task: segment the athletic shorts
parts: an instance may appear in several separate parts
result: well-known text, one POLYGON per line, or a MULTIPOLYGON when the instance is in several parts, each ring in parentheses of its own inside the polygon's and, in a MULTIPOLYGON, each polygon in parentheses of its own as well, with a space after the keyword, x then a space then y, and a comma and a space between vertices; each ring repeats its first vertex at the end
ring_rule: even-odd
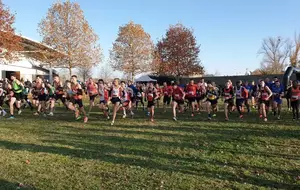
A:
POLYGON ((46 101, 47 99, 47 95, 45 94, 41 95, 38 95, 38 100, 41 101, 46 101))
POLYGON ((123 107, 127 107, 128 106, 130 101, 128 100, 121 102, 123 107))
POLYGON ((21 101, 22 100, 23 94, 21 93, 14 93, 14 97, 15 97, 17 101, 21 101))
POLYGON ((175 102, 179 105, 183 105, 184 104, 184 100, 182 99, 180 100, 172 100, 175 102))
POLYGON ((196 101, 196 97, 189 97, 187 98, 190 104, 191 103, 192 103, 196 101))
POLYGON ((4 103, 5 96, 0 96, 0 107, 2 107, 4 103))
POLYGON ((218 101, 217 99, 213 100, 207 99, 206 101, 211 103, 211 105, 217 105, 218 101))
POLYGON ((265 100, 259 99, 258 103, 259 101, 259 104, 265 104, 268 108, 270 105, 270 101, 269 100, 265 100))
POLYGON ((300 101, 300 100, 295 100, 297 101, 291 101, 291 105, 292 109, 294 107, 299 107, 300 101))
POLYGON ((147 107, 150 108, 153 106, 155 106, 155 102, 153 101, 148 101, 148 103, 147 107))
POLYGON ((171 97, 168 96, 164 96, 163 101, 163 103, 169 105, 171 101, 171 97))
POLYGON ((278 98, 275 98, 273 101, 278 104, 281 105, 282 103, 282 99, 278 98))
POLYGON ((63 97, 63 94, 56 94, 55 97, 56 102, 57 100, 61 100, 62 103, 65 103, 66 99, 67 98, 63 97))
POLYGON ((107 101, 105 100, 100 100, 100 104, 102 104, 106 105, 107 103, 107 101))
POLYGON ((231 99, 228 99, 224 101, 224 103, 229 105, 230 106, 234 106, 234 101, 231 97, 231 99))
POLYGON ((112 104, 116 104, 117 102, 121 103, 121 102, 120 98, 116 97, 112 97, 111 100, 112 104))
POLYGON ((90 101, 94 101, 97 96, 98 95, 91 95, 90 97, 89 95, 90 101))
POLYGON ((80 108, 84 107, 83 106, 83 104, 82 99, 74 99, 74 106, 76 103, 79 107, 80 108))
POLYGON ((244 104, 245 100, 243 99, 236 99, 236 106, 242 106, 244 104))

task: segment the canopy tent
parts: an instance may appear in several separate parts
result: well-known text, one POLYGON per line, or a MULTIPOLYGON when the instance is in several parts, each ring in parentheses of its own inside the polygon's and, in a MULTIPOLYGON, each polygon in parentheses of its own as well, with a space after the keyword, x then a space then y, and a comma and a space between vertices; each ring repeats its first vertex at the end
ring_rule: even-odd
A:
POLYGON ((151 78, 147 75, 143 75, 143 76, 138 77, 140 78, 135 79, 135 82, 157 82, 157 80, 151 78))

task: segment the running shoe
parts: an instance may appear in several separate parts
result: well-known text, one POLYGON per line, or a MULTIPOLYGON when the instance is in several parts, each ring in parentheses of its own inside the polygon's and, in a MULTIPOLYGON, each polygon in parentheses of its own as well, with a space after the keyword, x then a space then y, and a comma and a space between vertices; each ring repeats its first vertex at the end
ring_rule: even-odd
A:
POLYGON ((177 118, 175 117, 172 118, 174 119, 172 120, 177 121, 177 118))
POLYGON ((77 117, 76 118, 77 121, 81 119, 82 118, 80 115, 77 117))
POLYGON ((16 118, 12 115, 7 119, 14 119, 16 118))
POLYGON ((51 112, 47 115, 50 116, 54 116, 53 112, 51 112))
POLYGON ((19 116, 22 112, 21 108, 18 112, 18 114, 19 116))
POLYGON ((88 121, 88 117, 84 117, 84 123, 87 123, 88 121))

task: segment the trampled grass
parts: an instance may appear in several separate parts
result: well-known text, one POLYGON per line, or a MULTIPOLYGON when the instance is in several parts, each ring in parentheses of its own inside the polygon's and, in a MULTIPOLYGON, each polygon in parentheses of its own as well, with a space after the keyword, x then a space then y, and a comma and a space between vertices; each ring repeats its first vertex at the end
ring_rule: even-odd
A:
POLYGON ((271 120, 266 123, 260 121, 255 114, 247 115, 243 121, 238 120, 236 113, 230 117, 234 120, 227 122, 223 122, 223 113, 219 113, 217 118, 210 122, 206 121, 206 114, 196 115, 193 119, 187 114, 179 115, 179 122, 172 121, 171 113, 163 114, 161 110, 157 110, 155 123, 148 122, 145 112, 139 111, 134 119, 121 119, 120 114, 114 126, 110 126, 110 122, 100 117, 98 113, 92 114, 88 124, 75 121, 71 112, 66 112, 62 109, 58 109, 54 117, 34 117, 31 112, 27 111, 13 121, 4 119, 0 119, 0 189, 122 189, 275 189, 300 189, 300 124, 292 121, 290 113, 284 113, 282 121, 271 120), (19 187, 20 182, 24 185, 19 187))

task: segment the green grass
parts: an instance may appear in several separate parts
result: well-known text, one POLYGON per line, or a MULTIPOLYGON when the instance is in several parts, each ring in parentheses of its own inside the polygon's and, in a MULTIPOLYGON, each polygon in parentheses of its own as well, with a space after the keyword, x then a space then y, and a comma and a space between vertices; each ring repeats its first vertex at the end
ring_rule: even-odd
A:
POLYGON ((110 126, 110 122, 99 118, 98 113, 91 114, 89 124, 74 121, 71 112, 66 112, 62 109, 57 109, 55 117, 34 117, 31 112, 27 111, 15 120, 0 119, 0 189, 122 189, 264 189, 300 189, 300 123, 292 122, 290 113, 283 113, 283 121, 272 120, 266 123, 258 120, 256 115, 246 116, 245 121, 240 121, 235 114, 231 116, 233 121, 223 123, 223 113, 218 113, 218 117, 210 122, 206 121, 206 114, 202 114, 190 119, 189 114, 179 115, 179 122, 172 122, 170 113, 162 114, 160 109, 156 113, 156 123, 149 123, 144 112, 139 111, 135 119, 121 119, 120 114, 114 126, 110 126), (23 183, 25 187, 17 188, 19 183, 23 183))

